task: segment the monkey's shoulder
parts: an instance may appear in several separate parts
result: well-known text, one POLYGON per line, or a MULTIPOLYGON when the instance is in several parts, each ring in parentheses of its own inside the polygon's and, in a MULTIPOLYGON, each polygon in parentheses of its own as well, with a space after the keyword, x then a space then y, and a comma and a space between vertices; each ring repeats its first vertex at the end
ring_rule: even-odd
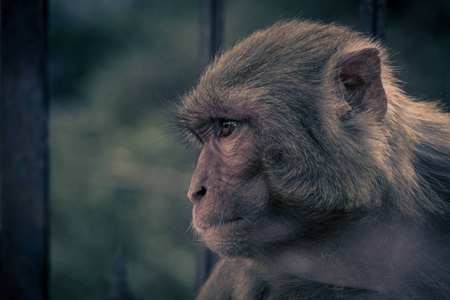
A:
POLYGON ((318 299, 325 299, 329 300, 338 299, 379 299, 369 297, 371 292, 364 290, 344 287, 340 287, 313 281, 273 273, 269 272, 247 260, 235 259, 230 260, 224 259, 217 264, 215 269, 198 296, 197 300, 213 299, 232 300, 282 300, 291 299, 295 300, 318 299))
POLYGON ((320 300, 348 299, 361 300, 391 300, 450 299, 450 270, 447 264, 441 264, 433 262, 426 268, 417 271, 415 276, 404 278, 403 283, 394 290, 383 292, 375 292, 363 289, 333 285, 311 280, 276 273, 261 267, 248 260, 234 259, 222 259, 218 264, 197 298, 197 300, 213 299, 224 300, 320 300))

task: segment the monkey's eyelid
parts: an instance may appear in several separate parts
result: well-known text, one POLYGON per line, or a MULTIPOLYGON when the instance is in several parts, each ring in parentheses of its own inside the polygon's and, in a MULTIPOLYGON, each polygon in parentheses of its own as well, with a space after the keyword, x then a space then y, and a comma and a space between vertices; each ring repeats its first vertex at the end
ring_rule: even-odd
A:
POLYGON ((224 118, 220 117, 221 118, 214 118, 213 121, 215 124, 222 125, 222 124, 232 122, 237 124, 243 122, 240 120, 232 119, 228 118, 224 118))

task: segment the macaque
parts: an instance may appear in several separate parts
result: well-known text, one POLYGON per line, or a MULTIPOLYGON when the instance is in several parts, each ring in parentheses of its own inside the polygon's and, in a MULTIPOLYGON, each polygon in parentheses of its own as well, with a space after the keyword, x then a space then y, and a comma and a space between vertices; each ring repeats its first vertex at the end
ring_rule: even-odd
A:
POLYGON ((201 77, 196 87, 184 96, 177 108, 177 123, 185 137, 200 153, 188 193, 193 205, 193 226, 205 244, 222 258, 196 299, 271 300, 302 299, 450 299, 450 117, 435 103, 417 101, 404 93, 396 80, 385 49, 376 41, 344 27, 295 20, 281 22, 257 32, 215 58, 201 77))

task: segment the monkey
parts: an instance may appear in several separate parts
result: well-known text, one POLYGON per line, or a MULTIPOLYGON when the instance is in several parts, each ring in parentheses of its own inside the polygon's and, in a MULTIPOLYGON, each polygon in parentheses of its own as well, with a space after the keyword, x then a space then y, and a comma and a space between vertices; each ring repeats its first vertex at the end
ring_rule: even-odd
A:
POLYGON ((340 25, 298 20, 285 20, 258 31, 238 43, 232 48, 217 55, 201 76, 196 86, 182 97, 176 108, 176 122, 182 135, 200 153, 187 195, 193 203, 193 228, 208 247, 221 257, 196 299, 270 300, 293 299, 450 299, 450 117, 438 103, 418 101, 404 92, 391 64, 388 50, 377 40, 340 25))

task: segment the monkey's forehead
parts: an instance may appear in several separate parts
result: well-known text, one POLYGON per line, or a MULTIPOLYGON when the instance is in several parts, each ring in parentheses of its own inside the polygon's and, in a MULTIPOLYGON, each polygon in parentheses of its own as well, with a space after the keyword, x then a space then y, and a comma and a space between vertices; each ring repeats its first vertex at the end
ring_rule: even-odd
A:
POLYGON ((214 119, 232 119, 238 121, 260 120, 268 117, 269 113, 270 107, 262 101, 267 95, 266 91, 260 90, 236 89, 219 90, 198 87, 183 98, 181 103, 178 108, 178 118, 183 126, 195 129, 195 127, 201 126, 205 123, 209 123, 214 119))

